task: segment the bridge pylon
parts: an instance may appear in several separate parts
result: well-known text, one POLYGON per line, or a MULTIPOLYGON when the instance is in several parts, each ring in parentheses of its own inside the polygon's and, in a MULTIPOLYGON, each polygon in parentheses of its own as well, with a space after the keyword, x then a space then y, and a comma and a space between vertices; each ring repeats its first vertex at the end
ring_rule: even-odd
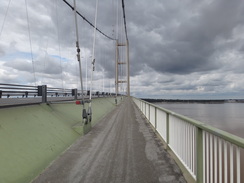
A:
POLYGON ((127 84, 126 91, 126 95, 129 96, 130 96, 130 78, 129 55, 129 42, 130 41, 126 40, 126 43, 119 43, 118 39, 117 41, 116 39, 116 58, 115 69, 116 73, 115 74, 115 83, 116 97, 118 93, 120 93, 119 89, 119 85, 125 83, 127 84), (126 50, 125 60, 121 60, 121 58, 124 58, 119 55, 124 54, 122 51, 120 51, 119 47, 125 47, 126 49, 126 50), (126 71, 126 77, 120 77, 119 75, 121 74, 119 69, 123 67, 126 71))

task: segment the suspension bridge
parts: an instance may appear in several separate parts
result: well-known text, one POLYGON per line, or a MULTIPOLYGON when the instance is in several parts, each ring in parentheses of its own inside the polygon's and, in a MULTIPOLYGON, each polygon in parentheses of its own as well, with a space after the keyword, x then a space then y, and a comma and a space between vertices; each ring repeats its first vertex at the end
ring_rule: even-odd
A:
MULTIPOLYGON (((28 74, 28 80, 20 74, 18 83, 5 82, 0 83, 0 182, 31 182, 35 183, 48 182, 78 182, 146 182, 216 182, 232 182, 240 183, 244 181, 242 173, 244 169, 243 157, 244 139, 159 107, 145 101, 130 96, 130 80, 129 37, 127 33, 126 10, 126 2, 122 0, 101 3, 97 0, 91 3, 73 2, 64 0, 44 1, 41 7, 35 7, 31 1, 25 0, 21 17, 14 17, 23 23, 25 19, 27 40, 18 39, 22 46, 14 46, 11 58, 2 56, 1 60, 7 61, 15 66, 19 66, 18 62, 27 67, 21 67, 23 72, 27 68, 31 70, 28 74), (41 29, 34 20, 35 11, 43 11, 51 16, 51 20, 44 15, 37 20, 45 19, 46 24, 42 25, 45 29, 38 40, 32 31, 41 29), (111 17, 104 17, 101 6, 111 6, 108 13, 111 17), (15 62, 8 60, 22 57, 15 62), (99 23, 100 18, 106 26, 99 23), (51 21, 56 27, 50 27, 51 21), (37 41, 40 45, 37 49, 37 41)), ((0 44, 9 39, 7 35, 12 33, 4 31, 8 25, 9 18, 14 16, 11 12, 19 1, 10 0, 5 2, 5 10, 0 35, 0 44)))

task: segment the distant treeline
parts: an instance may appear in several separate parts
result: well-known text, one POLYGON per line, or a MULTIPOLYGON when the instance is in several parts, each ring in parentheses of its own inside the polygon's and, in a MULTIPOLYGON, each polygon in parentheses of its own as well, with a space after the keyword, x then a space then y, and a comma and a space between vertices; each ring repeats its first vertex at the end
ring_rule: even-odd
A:
POLYGON ((234 100, 230 99, 224 100, 226 99, 209 100, 201 100, 185 99, 153 99, 141 98, 141 99, 151 103, 161 102, 178 103, 227 103, 225 102, 232 103, 244 103, 244 99, 236 99, 234 100))

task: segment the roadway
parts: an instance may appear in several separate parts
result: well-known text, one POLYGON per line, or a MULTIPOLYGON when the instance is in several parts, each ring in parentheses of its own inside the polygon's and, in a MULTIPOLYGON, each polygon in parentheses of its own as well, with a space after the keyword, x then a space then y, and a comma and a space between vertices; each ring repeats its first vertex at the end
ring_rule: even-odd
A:
POLYGON ((54 183, 120 183, 124 182, 129 183, 133 183, 182 182, 186 182, 180 170, 174 161, 164 149, 162 144, 141 114, 133 102, 130 98, 124 98, 125 101, 106 116, 86 135, 80 138, 32 182, 35 183, 44 183, 42 182, 54 183))

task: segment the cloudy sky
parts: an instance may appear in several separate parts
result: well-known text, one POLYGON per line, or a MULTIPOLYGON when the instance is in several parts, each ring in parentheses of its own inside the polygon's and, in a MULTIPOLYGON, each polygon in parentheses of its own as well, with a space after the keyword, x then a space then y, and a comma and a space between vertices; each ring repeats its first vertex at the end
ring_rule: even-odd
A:
MULTIPOLYGON (((244 0, 149 0, 125 0, 127 26, 130 48, 131 94, 138 97, 163 98, 214 98, 244 98, 244 0)), ((78 64, 76 59, 74 14, 68 6, 61 0, 0 0, 0 82, 37 85, 44 84, 57 87, 72 88, 80 87, 78 64)), ((96 48, 96 66, 94 74, 94 90, 114 92, 115 53, 114 42, 97 33, 96 48)), ((104 0, 99 2, 98 11, 98 20, 97 25, 103 32, 112 37, 123 39, 123 35, 119 33, 122 29, 121 18, 116 16, 122 12, 117 11, 118 0, 104 0)), ((84 88, 88 87, 90 82, 86 82, 86 74, 89 81, 92 50, 93 30, 85 21, 78 17, 80 44, 81 50, 84 88)), ((95 0, 77 0, 78 11, 94 24, 95 0)), ((73 0, 67 1, 73 5, 73 0)), ((125 90, 123 85, 121 91, 125 90)))

